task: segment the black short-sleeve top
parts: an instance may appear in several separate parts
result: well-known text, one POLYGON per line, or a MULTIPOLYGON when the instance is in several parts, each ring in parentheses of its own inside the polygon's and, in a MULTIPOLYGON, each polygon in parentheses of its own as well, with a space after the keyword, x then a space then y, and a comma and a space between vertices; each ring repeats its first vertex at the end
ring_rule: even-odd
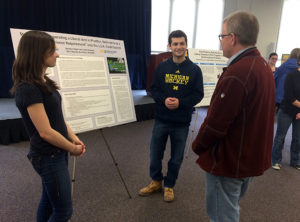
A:
POLYGON ((15 95, 15 101, 23 119, 24 124, 30 138, 30 150, 35 153, 43 155, 50 155, 62 152, 67 152, 57 147, 52 145, 46 141, 41 138, 30 117, 27 110, 27 107, 33 104, 39 103, 43 103, 47 115, 52 128, 57 131, 61 134, 68 139, 67 128, 63 117, 61 101, 61 97, 58 91, 52 87, 46 81, 46 83, 51 89, 52 93, 47 93, 43 91, 41 87, 33 84, 27 83, 21 83, 17 88, 15 95))

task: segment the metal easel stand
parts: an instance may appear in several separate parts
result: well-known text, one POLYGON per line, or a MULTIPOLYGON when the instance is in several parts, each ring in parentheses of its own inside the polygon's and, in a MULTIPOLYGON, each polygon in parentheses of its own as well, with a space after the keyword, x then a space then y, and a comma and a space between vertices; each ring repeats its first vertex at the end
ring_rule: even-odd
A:
POLYGON ((71 192, 71 196, 73 200, 74 189, 75 179, 76 165, 76 158, 77 160, 76 156, 74 156, 73 163, 73 170, 72 177, 71 192))
POLYGON ((185 156, 186 160, 188 157, 191 146, 194 135, 196 125, 198 116, 199 108, 196 108, 197 111, 196 114, 194 122, 192 129, 191 135, 190 135, 188 143, 187 150, 185 156))
MULTIPOLYGON (((77 157, 75 156, 74 155, 73 162, 73 168, 71 184, 71 198, 73 202, 74 189, 75 181, 76 165, 76 161, 77 157)), ((69 219, 68 222, 71 222, 71 219, 69 219)))
POLYGON ((107 147, 112 159, 115 166, 120 177, 123 184, 128 195, 130 199, 132 198, 130 194, 126 184, 123 178, 119 168, 118 165, 118 164, 115 159, 108 143, 103 133, 103 131, 101 128, 100 131, 106 145, 106 147, 107 147))

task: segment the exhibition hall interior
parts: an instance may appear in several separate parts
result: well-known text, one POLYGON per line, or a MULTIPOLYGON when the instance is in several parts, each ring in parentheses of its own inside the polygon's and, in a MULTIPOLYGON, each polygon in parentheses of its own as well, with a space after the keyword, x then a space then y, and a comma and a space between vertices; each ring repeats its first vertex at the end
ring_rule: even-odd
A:
MULTIPOLYGON (((55 41, 54 51, 59 54, 54 67, 50 67, 45 71, 47 76, 58 84, 63 117, 74 133, 83 142, 81 156, 68 155, 68 171, 70 176, 72 208, 71 222, 159 222, 172 221, 179 222, 210 221, 206 206, 206 173, 197 163, 198 156, 193 150, 192 145, 206 117, 214 91, 228 59, 223 53, 221 43, 224 38, 222 27, 224 18, 237 11, 246 11, 256 16, 259 24, 259 30, 256 46, 267 64, 271 53, 276 52, 278 59, 275 65, 277 70, 284 63, 294 48, 300 48, 299 41, 300 32, 295 18, 300 8, 300 0, 111 0, 67 1, 1 0, 0 7, 0 175, 0 222, 28 222, 37 221, 37 211, 43 190, 41 177, 35 171, 27 156, 33 141, 28 135, 24 120, 16 104, 15 95, 10 92, 13 86, 12 69, 23 35, 32 29, 48 33, 55 41), (168 46, 168 35, 175 30, 185 31, 187 38, 187 46, 186 57, 201 68, 203 77, 204 96, 201 102, 193 107, 181 166, 174 190, 175 198, 170 201, 166 201, 163 190, 148 196, 141 195, 141 189, 151 183, 150 154, 151 141, 156 121, 156 113, 159 101, 151 92, 156 67, 173 56, 172 48, 168 46)), ((299 202, 300 196, 300 170, 290 166, 291 146, 294 133, 294 121, 283 140, 282 159, 279 169, 272 168, 271 163, 262 175, 254 176, 246 193, 239 201, 240 213, 238 221, 245 222, 300 222, 299 202)), ((167 174, 172 144, 169 137, 163 156, 162 167, 163 176, 167 174)), ((278 124, 276 112, 270 131, 274 131, 274 138, 278 124)), ((79 146, 79 142, 73 142, 72 147, 79 146)), ((221 217, 220 222, 229 222, 221 217)))

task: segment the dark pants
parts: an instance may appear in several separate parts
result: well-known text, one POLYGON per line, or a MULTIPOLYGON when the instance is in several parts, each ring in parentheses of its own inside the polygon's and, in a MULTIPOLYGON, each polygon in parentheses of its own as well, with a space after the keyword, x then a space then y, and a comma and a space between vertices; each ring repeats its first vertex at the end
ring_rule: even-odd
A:
POLYGON ((170 125, 160 121, 156 120, 153 128, 150 149, 150 176, 153 180, 162 181, 164 178, 164 187, 174 187, 176 180, 178 176, 181 164, 183 160, 185 145, 189 130, 189 126, 178 126, 170 125), (167 175, 163 178, 162 171, 162 161, 167 142, 168 136, 170 136, 171 146, 171 157, 168 163, 168 170, 167 175))
POLYGON ((45 156, 35 155, 29 154, 28 157, 32 163, 33 166, 40 176, 42 180, 42 194, 37 213, 37 222, 67 222, 71 218, 72 212, 72 208, 71 185, 70 178, 68 168, 68 153, 64 153, 66 152, 57 155, 45 156))
POLYGON ((276 134, 274 140, 272 154, 272 165, 281 163, 282 157, 282 151, 284 144, 286 135, 289 128, 292 123, 292 138, 290 150, 290 165, 294 166, 299 164, 300 142, 300 120, 296 120, 296 116, 292 116, 285 112, 281 109, 280 108, 278 113, 277 120, 277 127, 276 134))

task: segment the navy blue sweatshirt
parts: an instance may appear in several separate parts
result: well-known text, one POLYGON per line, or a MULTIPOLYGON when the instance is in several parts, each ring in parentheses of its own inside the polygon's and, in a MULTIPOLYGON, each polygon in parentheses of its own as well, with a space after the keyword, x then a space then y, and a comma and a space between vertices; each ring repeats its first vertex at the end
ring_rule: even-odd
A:
POLYGON ((166 61, 159 64, 155 71, 154 78, 151 87, 151 92, 152 96, 156 103, 156 107, 155 118, 168 123, 181 124, 185 125, 190 123, 191 119, 191 115, 193 110, 193 106, 200 102, 204 96, 203 85, 203 81, 202 72, 200 68, 187 58, 183 63, 177 64, 173 62, 173 58, 171 57, 166 61), (179 107, 174 110, 169 110, 165 105, 165 99, 168 97, 176 97, 179 101, 179 107))

